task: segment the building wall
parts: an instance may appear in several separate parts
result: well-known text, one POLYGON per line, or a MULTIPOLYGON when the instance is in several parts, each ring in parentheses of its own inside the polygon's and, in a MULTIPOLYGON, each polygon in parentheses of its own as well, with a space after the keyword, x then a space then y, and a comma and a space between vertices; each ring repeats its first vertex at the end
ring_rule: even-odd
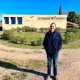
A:
POLYGON ((3 30, 8 29, 20 27, 26 26, 38 28, 43 27, 48 28, 53 21, 55 23, 57 27, 65 29, 67 24, 67 15, 3 15, 2 18, 2 24, 3 30), (11 17, 15 17, 16 19, 16 24, 11 24, 11 17), (19 25, 17 19, 17 17, 22 17, 22 24, 19 25), (4 16, 5 17, 9 17, 9 24, 5 24, 4 16))

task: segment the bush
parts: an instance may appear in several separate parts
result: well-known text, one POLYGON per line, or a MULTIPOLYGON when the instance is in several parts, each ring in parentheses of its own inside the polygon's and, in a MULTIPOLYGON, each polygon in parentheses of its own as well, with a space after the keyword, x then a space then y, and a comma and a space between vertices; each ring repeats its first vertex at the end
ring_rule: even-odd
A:
POLYGON ((28 32, 36 32, 37 30, 37 28, 30 27, 26 26, 24 26, 23 29, 23 31, 28 32))
POLYGON ((39 30, 41 33, 44 32, 44 28, 42 26, 39 30))
POLYGON ((63 32, 61 33, 66 32, 66 29, 58 28, 57 28, 55 29, 59 32, 63 32))
POLYGON ((39 38, 36 42, 36 46, 41 46, 43 43, 43 38, 39 38))
POLYGON ((9 40, 13 37, 13 35, 14 31, 12 30, 4 30, 3 34, 2 35, 2 39, 9 40))
POLYGON ((38 30, 41 32, 45 32, 49 31, 49 28, 44 28, 42 27, 38 30))
POLYGON ((14 35, 13 38, 10 39, 11 42, 18 44, 22 44, 26 42, 26 40, 25 36, 18 35, 14 35))
POLYGON ((22 30, 22 28, 18 27, 17 26, 17 30, 16 28, 17 32, 23 31, 22 30))
POLYGON ((35 46, 35 41, 32 40, 31 42, 31 46, 35 46))
POLYGON ((70 42, 75 41, 75 35, 76 37, 75 33, 71 32, 69 33, 65 33, 65 38, 64 42, 66 43, 70 42))
POLYGON ((79 32, 80 32, 80 29, 72 28, 68 28, 67 27, 66 32, 76 32, 74 33, 79 32))
POLYGON ((43 38, 39 38, 35 41, 32 40, 31 42, 31 46, 39 46, 43 45, 43 38))
POLYGON ((65 38, 64 42, 67 43, 75 41, 80 39, 80 30, 78 29, 67 29, 67 30, 64 36, 65 36, 65 38))

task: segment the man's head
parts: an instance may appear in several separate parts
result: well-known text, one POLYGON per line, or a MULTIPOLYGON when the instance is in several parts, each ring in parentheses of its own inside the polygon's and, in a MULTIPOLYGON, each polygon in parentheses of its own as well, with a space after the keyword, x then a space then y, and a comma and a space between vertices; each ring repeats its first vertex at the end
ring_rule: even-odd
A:
POLYGON ((56 24, 55 23, 51 23, 50 26, 50 31, 53 32, 54 32, 56 28, 56 24))

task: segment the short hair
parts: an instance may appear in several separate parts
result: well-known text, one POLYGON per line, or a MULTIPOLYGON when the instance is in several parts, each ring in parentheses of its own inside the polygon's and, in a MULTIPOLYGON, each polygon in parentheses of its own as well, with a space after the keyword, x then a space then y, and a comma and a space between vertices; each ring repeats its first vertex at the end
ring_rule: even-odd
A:
POLYGON ((53 24, 54 24, 56 28, 56 24, 54 22, 50 24, 50 28, 52 25, 53 24))

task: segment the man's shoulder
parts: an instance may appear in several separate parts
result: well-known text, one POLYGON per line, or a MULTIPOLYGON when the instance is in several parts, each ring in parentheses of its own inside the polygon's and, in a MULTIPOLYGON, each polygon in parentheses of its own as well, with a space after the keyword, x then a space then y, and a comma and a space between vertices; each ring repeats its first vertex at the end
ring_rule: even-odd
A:
MULTIPOLYGON (((60 35, 61 35, 60 32, 56 31, 55 30, 55 34, 60 35)), ((47 31, 49 32, 46 32, 45 36, 46 34, 46 36, 50 35, 50 31, 47 31)))
POLYGON ((60 32, 56 31, 55 30, 56 34, 61 35, 60 32))
POLYGON ((46 34, 46 36, 50 34, 50 31, 47 31, 49 32, 46 32, 45 36, 46 34))

